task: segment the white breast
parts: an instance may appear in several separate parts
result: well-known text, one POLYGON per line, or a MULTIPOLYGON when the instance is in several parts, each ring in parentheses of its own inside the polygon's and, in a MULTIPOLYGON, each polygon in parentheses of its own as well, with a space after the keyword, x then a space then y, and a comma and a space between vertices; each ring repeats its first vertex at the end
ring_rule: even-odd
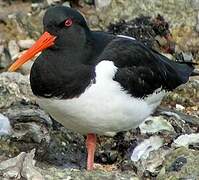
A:
POLYGON ((123 90, 119 83, 112 79, 114 76, 117 69, 111 61, 101 61, 96 67, 96 83, 87 88, 84 93, 77 98, 70 99, 66 100, 52 99, 39 98, 38 101, 39 105, 45 110, 56 120, 62 124, 67 128, 85 134, 90 133, 94 133, 108 135, 112 136, 117 132, 131 129, 136 127, 147 117, 152 113, 154 109, 160 102, 164 94, 163 92, 155 93, 149 97, 145 99, 141 99, 133 98, 123 90))

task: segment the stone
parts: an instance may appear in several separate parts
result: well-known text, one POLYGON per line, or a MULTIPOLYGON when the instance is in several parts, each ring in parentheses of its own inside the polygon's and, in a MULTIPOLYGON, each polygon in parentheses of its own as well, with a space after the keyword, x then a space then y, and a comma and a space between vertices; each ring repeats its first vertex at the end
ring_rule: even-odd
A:
POLYGON ((190 0, 191 7, 196 10, 199 10, 199 1, 197 0, 190 0))
POLYGON ((191 134, 185 134, 180 136, 176 139, 175 139, 173 144, 172 145, 176 147, 184 146, 187 147, 190 145, 192 145, 198 143, 199 143, 199 133, 193 133, 191 134))
POLYGON ((34 149, 29 153, 21 152, 19 155, 13 158, 7 160, 0 163, 0 177, 3 178, 11 178, 18 179, 25 178, 28 180, 44 180, 43 176, 41 174, 35 167, 35 160, 33 159, 34 157, 35 151, 34 149))
POLYGON ((24 40, 20 40, 17 42, 19 46, 22 50, 27 49, 29 49, 35 42, 35 40, 31 39, 28 39, 24 40))
POLYGON ((58 3, 61 3, 61 0, 47 0, 48 5, 54 5, 58 3))
POLYGON ((44 179, 43 175, 39 172, 35 166, 36 161, 33 159, 35 155, 35 149, 34 149, 29 153, 27 153, 24 159, 23 163, 23 167, 21 173, 22 177, 26 178, 28 180, 44 180, 44 179))
POLYGON ((167 179, 186 179, 197 180, 199 176, 199 168, 198 170, 199 164, 199 151, 192 150, 184 147, 180 147, 182 148, 178 148, 172 151, 167 156, 166 154, 165 160, 162 165, 162 167, 156 179, 158 180, 167 179))
POLYGON ((7 117, 0 113, 0 136, 5 135, 10 135, 11 133, 11 128, 9 119, 7 117))
POLYGON ((5 47, 3 46, 5 45, 0 45, 0 69, 4 69, 5 68, 11 63, 11 59, 10 54, 7 48, 5 47))
POLYGON ((148 139, 146 139, 137 146, 135 148, 133 151, 132 155, 131 156, 131 160, 137 162, 135 161, 139 161, 141 159, 147 159, 147 156, 148 158, 150 152, 158 149, 163 145, 163 139, 157 136, 152 136, 148 139))
POLYGON ((75 179, 76 180, 100 180, 104 179, 111 180, 138 180, 141 179, 137 177, 133 171, 120 172, 114 171, 110 172, 97 170, 91 171, 84 171, 86 170, 80 171, 81 170, 63 168, 49 167, 42 167, 44 168, 40 168, 39 170, 43 175, 45 179, 46 180, 53 180, 57 179, 71 180, 75 179))
POLYGON ((20 50, 18 45, 16 41, 17 40, 10 40, 8 44, 9 54, 10 52, 11 58, 12 60, 16 59, 18 57, 20 50))
POLYGON ((0 74, 0 109, 7 108, 11 106, 20 102, 27 103, 35 103, 35 96, 33 95, 31 90, 28 76, 23 76, 23 75, 19 73, 15 73, 5 72, 0 74))
POLYGON ((180 111, 182 111, 186 108, 185 107, 179 104, 176 104, 176 109, 180 111))
POLYGON ((107 8, 110 4, 112 0, 94 0, 94 1, 96 8, 102 9, 103 8, 107 8))
POLYGON ((148 133, 154 133, 158 132, 163 131, 175 132, 174 129, 170 123, 162 116, 152 116, 148 118, 139 126, 141 133, 145 134, 148 133))
POLYGON ((5 177, 3 178, 12 178, 19 179, 21 178, 21 174, 20 173, 26 153, 25 152, 21 152, 18 156, 15 157, 1 162, 0 165, 0 171, 3 177, 1 178, 5 177))

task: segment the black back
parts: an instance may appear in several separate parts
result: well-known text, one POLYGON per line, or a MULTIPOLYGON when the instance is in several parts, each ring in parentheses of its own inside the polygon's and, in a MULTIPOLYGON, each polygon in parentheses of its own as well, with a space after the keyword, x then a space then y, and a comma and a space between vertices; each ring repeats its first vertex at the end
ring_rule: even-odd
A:
POLYGON ((113 80, 119 82, 122 88, 130 94, 135 97, 143 98, 153 93, 156 89, 161 88, 167 90, 171 90, 184 83, 187 82, 190 75, 193 70, 193 66, 188 64, 179 64, 170 60, 135 40, 131 40, 126 38, 121 38, 107 33, 91 31, 87 26, 86 22, 82 16, 76 11, 66 7, 58 6, 47 11, 44 17, 44 29, 57 36, 54 46, 45 50, 36 60, 31 70, 30 80, 33 93, 38 96, 48 97, 71 98, 77 97, 83 93, 92 83, 95 83, 95 66, 101 61, 106 60, 113 61, 115 66, 118 68, 113 80), (74 24, 68 28, 59 25, 68 17, 73 18, 74 24))

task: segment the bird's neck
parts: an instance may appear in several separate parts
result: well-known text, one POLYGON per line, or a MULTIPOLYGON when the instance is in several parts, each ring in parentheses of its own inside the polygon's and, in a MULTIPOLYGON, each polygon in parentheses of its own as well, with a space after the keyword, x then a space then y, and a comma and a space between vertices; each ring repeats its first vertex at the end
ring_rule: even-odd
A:
POLYGON ((56 97, 67 98, 65 99, 76 97, 82 94, 85 90, 90 84, 95 77, 95 70, 94 66, 90 65, 89 61, 92 55, 92 50, 91 46, 87 45, 82 45, 75 49, 74 45, 73 47, 53 49, 48 49, 41 54, 37 59, 34 64, 32 68, 30 77, 31 85, 32 90, 35 95, 45 97, 56 97))

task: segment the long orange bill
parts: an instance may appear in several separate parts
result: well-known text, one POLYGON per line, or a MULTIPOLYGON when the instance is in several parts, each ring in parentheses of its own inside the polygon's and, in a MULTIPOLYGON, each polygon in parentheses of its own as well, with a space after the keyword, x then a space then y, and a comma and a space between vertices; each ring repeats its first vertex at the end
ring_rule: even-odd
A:
POLYGON ((12 72, 17 70, 20 67, 26 62, 32 58, 38 53, 47 48, 55 44, 54 43, 54 42, 56 38, 56 36, 54 36, 47 32, 44 32, 41 36, 30 49, 29 49, 23 54, 9 67, 8 71, 12 72))

